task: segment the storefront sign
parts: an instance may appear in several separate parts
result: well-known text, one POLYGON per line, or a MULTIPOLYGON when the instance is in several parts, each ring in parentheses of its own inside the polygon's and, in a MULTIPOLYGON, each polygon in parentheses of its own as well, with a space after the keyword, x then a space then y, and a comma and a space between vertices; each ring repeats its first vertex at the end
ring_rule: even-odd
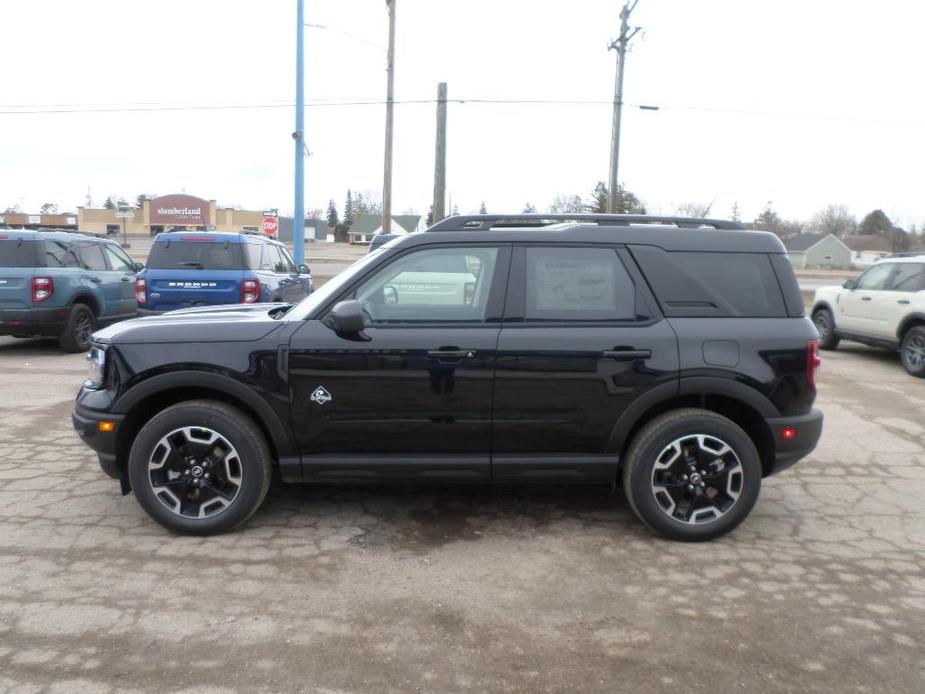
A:
POLYGON ((209 215, 209 201, 197 197, 183 194, 174 194, 160 197, 150 200, 150 224, 168 224, 202 226, 209 226, 210 222, 209 215))

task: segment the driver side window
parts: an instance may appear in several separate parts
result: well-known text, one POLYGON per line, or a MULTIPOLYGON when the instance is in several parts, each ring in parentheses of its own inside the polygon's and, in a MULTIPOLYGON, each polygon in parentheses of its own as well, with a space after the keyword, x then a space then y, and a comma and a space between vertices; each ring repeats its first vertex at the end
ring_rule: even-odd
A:
POLYGON ((479 323, 484 321, 498 252, 498 248, 482 247, 458 247, 415 251, 396 260, 361 285, 354 296, 362 304, 371 324, 439 322, 479 323))
POLYGON ((893 267, 892 263, 876 264, 866 271, 859 279, 856 288, 862 290, 880 290, 884 289, 886 282, 892 271, 893 267))

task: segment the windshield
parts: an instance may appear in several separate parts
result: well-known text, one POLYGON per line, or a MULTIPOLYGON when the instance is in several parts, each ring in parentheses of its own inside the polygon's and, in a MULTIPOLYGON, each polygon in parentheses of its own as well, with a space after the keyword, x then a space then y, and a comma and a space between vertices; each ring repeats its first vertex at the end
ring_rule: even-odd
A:
POLYGON ((285 317, 297 320, 304 320, 318 308, 326 303, 348 285, 360 274, 379 259, 388 245, 386 245, 367 254, 313 292, 294 307, 285 317))
POLYGON ((153 269, 195 269, 218 270, 239 270, 244 269, 241 244, 206 237, 188 241, 176 240, 156 243, 152 246, 146 267, 153 269))

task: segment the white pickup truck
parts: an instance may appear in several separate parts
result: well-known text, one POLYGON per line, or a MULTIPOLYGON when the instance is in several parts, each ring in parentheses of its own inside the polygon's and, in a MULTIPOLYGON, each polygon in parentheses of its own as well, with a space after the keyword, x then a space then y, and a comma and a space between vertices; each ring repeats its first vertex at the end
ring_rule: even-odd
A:
POLYGON ((842 286, 827 286, 816 289, 812 310, 812 319, 820 335, 822 349, 835 349, 842 338, 873 346, 900 351, 901 361, 907 372, 916 377, 925 377, 925 256, 883 259, 869 268, 856 280, 847 280, 842 286))

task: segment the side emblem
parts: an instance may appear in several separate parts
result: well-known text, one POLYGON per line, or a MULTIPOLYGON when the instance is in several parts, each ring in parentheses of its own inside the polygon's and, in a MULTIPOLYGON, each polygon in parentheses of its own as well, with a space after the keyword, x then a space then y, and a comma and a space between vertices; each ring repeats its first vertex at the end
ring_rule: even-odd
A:
POLYGON ((322 386, 320 385, 311 393, 310 400, 322 405, 323 405, 332 400, 332 395, 322 386))

